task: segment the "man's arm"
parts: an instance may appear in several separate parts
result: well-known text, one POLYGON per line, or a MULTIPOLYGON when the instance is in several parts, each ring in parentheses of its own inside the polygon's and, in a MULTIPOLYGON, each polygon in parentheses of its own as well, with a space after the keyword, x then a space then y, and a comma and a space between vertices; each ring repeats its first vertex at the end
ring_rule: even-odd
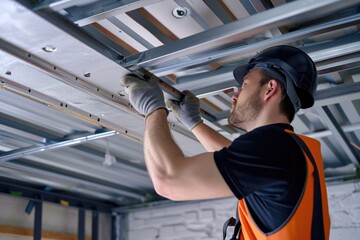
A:
POLYGON ((220 150, 225 147, 226 147, 230 146, 231 142, 231 141, 211 128, 205 124, 201 123, 197 125, 192 129, 192 132, 199 141, 207 150, 207 151, 212 152, 220 150))
POLYGON ((170 132, 167 122, 167 116, 165 110, 160 109, 155 111, 146 118, 146 125, 144 139, 144 147, 145 159, 147 167, 157 193, 170 199, 177 200, 190 200, 215 198, 233 196, 233 194, 222 177, 215 163, 212 152, 205 153, 192 157, 185 157, 180 149, 175 143, 172 138, 170 132))
MULTIPOLYGON (((167 120, 167 112, 162 91, 154 78, 142 79, 135 75, 131 74, 121 79, 120 83, 125 87, 125 91, 129 94, 129 100, 132 105, 137 111, 145 116, 144 152, 147 168, 154 185, 156 191, 163 196, 175 200, 189 200, 215 198, 229 196, 233 195, 217 168, 213 157, 213 153, 205 153, 192 157, 186 158, 174 141, 171 135, 167 120)), ((198 124, 201 119, 197 118, 195 122, 192 120, 188 123, 194 126, 198 124)))

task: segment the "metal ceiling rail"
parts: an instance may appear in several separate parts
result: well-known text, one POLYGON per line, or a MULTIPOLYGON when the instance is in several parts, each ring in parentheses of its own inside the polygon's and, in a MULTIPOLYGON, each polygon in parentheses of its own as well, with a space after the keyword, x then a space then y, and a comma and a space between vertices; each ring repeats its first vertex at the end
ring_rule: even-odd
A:
POLYGON ((118 195, 123 197, 127 197, 141 201, 145 201, 145 196, 136 191, 132 191, 128 188, 118 184, 116 188, 108 186, 108 185, 96 182, 95 180, 91 181, 84 180, 77 177, 68 176, 64 174, 60 173, 52 172, 15 163, 9 162, 4 163, 0 163, 0 168, 6 168, 5 172, 0 174, 12 178, 11 174, 15 176, 20 174, 24 177, 24 173, 28 173, 34 181, 34 177, 38 183, 40 180, 40 184, 49 185, 49 180, 53 181, 55 178, 57 182, 56 184, 58 188, 60 184, 63 190, 69 190, 70 187, 74 191, 84 194, 93 196, 99 194, 98 191, 93 191, 96 189, 102 190, 103 192, 100 191, 100 195, 106 196, 106 198, 113 197, 114 194, 118 194, 118 195), (60 183, 57 181, 64 181, 65 183, 60 183))
POLYGON ((360 87, 360 82, 353 82, 355 83, 347 84, 343 84, 325 89, 321 90, 318 90, 315 94, 315 103, 314 105, 319 107, 348 101, 357 100, 359 99, 360 87))
POLYGON ((253 43, 250 45, 221 50, 209 53, 207 55, 196 57, 192 57, 189 60, 185 59, 181 61, 176 62, 166 66, 166 64, 162 65, 151 70, 151 72, 160 77, 174 72, 174 71, 196 66, 200 64, 204 64, 221 59, 228 57, 234 57, 234 55, 245 55, 253 53, 275 45, 286 44, 323 33, 358 24, 360 23, 360 13, 355 15, 351 16, 325 23, 292 32, 281 35, 280 36, 253 43))
POLYGON ((97 6, 98 9, 93 9, 90 11, 86 11, 83 16, 74 16, 74 17, 70 19, 79 26, 81 27, 96 22, 106 19, 110 17, 131 11, 137 9, 141 8, 154 4, 158 2, 165 1, 163 0, 140 0, 142 1, 136 0, 123 0, 117 2, 110 5, 104 6, 101 7, 97 6))
MULTIPOLYGON (((99 41, 93 38, 88 34, 80 28, 79 28, 74 24, 68 24, 71 23, 61 16, 53 14, 50 19, 54 26, 58 27, 67 32, 71 32, 71 35, 80 41, 86 43, 90 47, 96 51, 100 53, 106 57, 116 62, 122 59, 123 55, 114 49, 104 45, 99 41)), ((34 8, 34 2, 26 0, 15 0, 24 6, 30 9, 34 8)), ((45 15, 54 13, 48 9, 44 9, 36 12, 42 17, 42 12, 45 15)))
MULTIPOLYGON (((358 33, 347 35, 346 37, 342 37, 337 39, 332 42, 330 40, 330 42, 324 41, 324 43, 319 45, 319 47, 314 47, 310 48, 312 52, 309 52, 309 55, 315 63, 318 62, 325 61, 329 59, 333 59, 340 58, 343 56, 358 53, 360 52, 360 32, 356 32, 358 33), (334 47, 334 43, 335 41, 337 45, 334 47)), ((352 58, 352 56, 349 57, 352 58)))
POLYGON ((35 10, 43 9, 46 8, 50 8, 54 9, 59 10, 69 7, 73 6, 84 5, 89 4, 94 2, 94 0, 70 0, 72 1, 66 0, 41 0, 39 1, 33 1, 35 6, 34 9, 35 10))
POLYGON ((1 163, 15 159, 24 157, 28 155, 37 153, 45 151, 63 148, 85 143, 91 141, 112 136, 118 134, 117 132, 113 130, 114 131, 109 131, 98 133, 92 134, 85 136, 78 137, 73 139, 61 139, 54 143, 46 144, 42 146, 28 147, 14 150, 10 151, 0 154, 0 163, 1 163))
MULTIPOLYGON (((319 138, 328 137, 333 135, 331 131, 329 130, 323 130, 323 131, 307 133, 303 134, 305 135, 312 138, 319 138)), ((360 130, 360 123, 356 124, 354 124, 350 126, 342 126, 341 128, 344 133, 349 132, 354 132, 360 130)))
MULTIPOLYGON (((97 125, 111 129, 117 129, 118 133, 137 141, 141 141, 142 137, 138 134, 132 131, 113 123, 93 114, 77 108, 65 103, 61 101, 48 96, 30 88, 24 86, 12 81, 2 77, 0 77, 0 91, 4 89, 15 94, 22 96, 34 101, 44 104, 50 108, 63 112, 72 116, 89 122, 97 125)), ((42 137, 49 138, 46 133, 41 133, 42 137)), ((27 128, 24 128, 23 131, 27 130, 27 128)))
POLYGON ((116 96, 88 83, 80 78, 69 73, 52 65, 32 54, 0 38, 0 49, 9 54, 13 56, 19 60, 44 73, 72 87, 85 93, 95 97, 102 102, 107 104, 113 107, 140 117, 139 113, 130 107, 125 99, 120 97, 116 96))
POLYGON ((233 76, 233 72, 234 66, 225 66, 215 70, 181 77, 178 78, 176 87, 181 90, 190 89, 195 92, 196 90, 200 88, 201 92, 197 92, 197 95, 202 93, 206 93, 211 92, 219 88, 217 86, 221 86, 220 88, 223 88, 235 86, 237 83, 233 76), (206 88, 212 87, 215 88, 211 91, 205 89, 206 88))
MULTIPOLYGON (((59 138, 59 137, 49 133, 45 130, 41 130, 30 126, 26 123, 20 123, 17 121, 12 120, 14 119, 10 119, 5 115, 1 116, 3 114, 0 114, 0 123, 8 127, 15 128, 19 129, 25 132, 39 136, 41 136, 44 138, 52 140, 59 138)), ((147 169, 140 168, 136 166, 130 162, 122 159, 117 158, 117 166, 118 166, 126 171, 135 172, 133 173, 139 174, 142 176, 148 176, 146 170, 147 169)), ((90 153, 99 157, 103 157, 105 153, 94 149, 95 148, 86 147, 83 145, 75 145, 77 146, 73 146, 73 148, 78 149, 85 152, 90 153)))
POLYGON ((321 63, 315 64, 317 65, 318 75, 322 75, 327 73, 336 72, 348 69, 355 68, 360 66, 360 52, 353 54, 350 55, 352 56, 346 56, 346 59, 338 58, 337 58, 335 63, 333 59, 322 61, 321 63))
POLYGON ((11 127, 1 124, 1 120, 0 123, 0 132, 2 131, 5 136, 9 134, 8 133, 12 135, 13 136, 17 136, 23 141, 30 141, 33 143, 38 143, 42 144, 46 142, 46 138, 30 133, 16 128, 11 127))
MULTIPOLYGON (((125 99, 120 98, 105 91, 82 81, 77 77, 60 69, 58 69, 54 66, 31 54, 0 38, 0 49, 8 53, 29 65, 53 77, 58 80, 67 84, 79 90, 89 94, 110 105, 138 117, 142 117, 125 99)), ((118 64, 119 64, 119 58, 113 57, 116 53, 95 39, 84 32, 73 24, 57 13, 49 10, 50 9, 44 9, 35 12, 46 21, 59 28, 98 52, 118 64), (102 44, 105 49, 100 49, 102 44)), ((151 75, 157 79, 163 91, 167 93, 176 99, 181 97, 182 93, 173 87, 164 82, 145 69, 140 68, 133 72, 141 76, 151 75)), ((25 6, 31 9, 34 5, 27 1, 21 0, 16 0, 25 6)), ((203 112, 209 120, 215 118, 208 113, 203 112)))
POLYGON ((312 0, 301 0, 291 2, 239 20, 231 23, 202 32, 159 47, 148 50, 136 56, 123 60, 124 66, 136 68, 140 66, 148 69, 155 68, 159 64, 188 55, 192 55, 206 50, 219 47, 225 44, 250 37, 255 34, 260 33, 269 29, 313 19, 317 18, 359 3, 358 0, 320 0, 316 1, 312 0))
MULTIPOLYGON (((197 95, 201 95, 216 90, 217 86, 223 86, 230 87, 236 85, 232 72, 235 66, 225 66, 218 69, 203 73, 202 73, 180 77, 176 80, 180 83, 175 86, 179 89, 191 89, 197 95)), ((360 34, 355 34, 352 36, 332 41, 329 43, 317 44, 316 47, 310 50, 314 52, 309 52, 308 49, 304 50, 313 58, 317 59, 319 54, 322 59, 325 55, 329 59, 335 59, 335 57, 344 57, 338 55, 347 55, 352 58, 344 65, 343 62, 338 62, 343 66, 353 66, 348 63, 357 60, 351 57, 353 56, 347 54, 355 51, 359 51, 360 47, 360 34), (326 45, 326 48, 323 46, 326 45)), ((321 73, 324 74, 329 72, 335 67, 336 63, 332 65, 321 65, 321 73), (325 70, 328 66, 329 70, 325 70)), ((243 65, 247 64, 247 61, 243 61, 238 63, 238 65, 243 65)))
POLYGON ((328 106, 323 106, 321 107, 315 107, 315 108, 320 115, 322 120, 330 130, 332 133, 334 137, 340 145, 348 158, 352 163, 354 163, 357 168, 360 168, 360 158, 358 154, 354 148, 352 146, 349 140, 331 112, 328 106))

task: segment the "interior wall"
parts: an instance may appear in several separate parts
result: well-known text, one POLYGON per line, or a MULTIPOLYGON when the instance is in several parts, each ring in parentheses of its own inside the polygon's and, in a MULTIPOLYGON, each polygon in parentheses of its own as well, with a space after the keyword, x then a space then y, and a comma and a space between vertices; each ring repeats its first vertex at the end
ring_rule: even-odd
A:
MULTIPOLYGON (((28 215, 25 210, 29 200, 21 197, 15 197, 10 195, 0 194, 0 240, 34 239, 31 237, 27 237, 21 233, 22 230, 27 229, 33 229, 34 225, 34 219, 35 209, 28 215), (4 233, 11 227, 16 227, 13 230, 19 234, 11 235, 4 233)), ((43 202, 42 221, 42 231, 55 233, 58 234, 63 234, 68 236, 73 235, 77 236, 78 228, 78 209, 73 207, 67 207, 59 204, 43 202)), ((111 218, 108 214, 99 213, 99 239, 110 240, 111 238, 111 218)), ((92 212, 87 209, 85 217, 85 233, 86 239, 91 239, 92 221, 92 212)))
MULTIPOLYGON (((236 199, 231 198, 217 200, 197 202, 158 208, 140 209, 122 215, 120 222, 120 237, 117 239, 126 240, 151 239, 168 240, 172 239, 181 240, 217 240, 222 238, 222 228, 224 221, 235 214, 236 199)), ((331 220, 331 229, 330 240, 357 240, 360 235, 360 181, 355 182, 332 185, 328 186, 328 191, 331 220)), ((77 234, 78 209, 51 203, 43 203, 43 231, 51 231, 60 233, 77 234)), ((11 226, 21 228, 33 228, 34 216, 34 211, 29 215, 25 213, 25 210, 28 200, 24 198, 0 194, 0 226, 11 226)), ((110 216, 104 214, 100 214, 99 219, 99 239, 104 240, 111 240, 111 221, 110 216)), ((86 210, 86 227, 85 225, 86 236, 91 237, 91 212, 86 210)), ((32 239, 32 237, 17 236, 0 233, 0 240, 32 239)))
MULTIPOLYGON (((170 240, 174 239, 179 240, 217 240, 222 239, 222 231, 223 223, 231 216, 235 213, 236 200, 231 198, 216 200, 186 204, 183 205, 150 209, 143 209, 130 212, 123 216, 123 221, 128 224, 123 224, 122 239, 127 240, 147 239, 170 240)), ((333 185, 328 185, 328 195, 331 219, 331 227, 330 240, 358 240, 360 235, 360 181, 333 185)))

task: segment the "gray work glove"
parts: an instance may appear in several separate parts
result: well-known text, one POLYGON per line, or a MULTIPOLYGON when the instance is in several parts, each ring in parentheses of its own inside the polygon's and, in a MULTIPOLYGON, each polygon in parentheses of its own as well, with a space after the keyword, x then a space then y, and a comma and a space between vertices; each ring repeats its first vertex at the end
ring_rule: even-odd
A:
POLYGON ((181 122, 190 130, 191 130, 198 124, 203 122, 203 121, 200 116, 200 100, 193 94, 189 91, 185 90, 184 92, 183 90, 184 95, 183 99, 180 102, 175 100, 171 100, 169 99, 166 103, 168 108, 173 111, 175 117, 181 122))
POLYGON ((120 80, 120 84, 125 87, 125 91, 129 96, 129 100, 131 105, 141 114, 145 116, 145 118, 156 110, 162 108, 167 110, 164 100, 164 96, 162 91, 155 78, 151 77, 148 79, 143 79, 134 74, 127 74, 124 78, 120 80))

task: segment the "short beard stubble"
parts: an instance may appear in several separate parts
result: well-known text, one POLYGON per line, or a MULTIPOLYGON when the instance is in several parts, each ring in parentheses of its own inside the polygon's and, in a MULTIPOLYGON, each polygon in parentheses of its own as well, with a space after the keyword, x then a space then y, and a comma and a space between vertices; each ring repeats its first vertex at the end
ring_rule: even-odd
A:
POLYGON ((260 112, 263 107, 263 105, 259 96, 260 96, 260 88, 257 92, 242 104, 237 105, 237 104, 233 106, 232 111, 231 111, 229 116, 228 121, 230 125, 243 130, 247 131, 249 124, 257 118, 260 112))

